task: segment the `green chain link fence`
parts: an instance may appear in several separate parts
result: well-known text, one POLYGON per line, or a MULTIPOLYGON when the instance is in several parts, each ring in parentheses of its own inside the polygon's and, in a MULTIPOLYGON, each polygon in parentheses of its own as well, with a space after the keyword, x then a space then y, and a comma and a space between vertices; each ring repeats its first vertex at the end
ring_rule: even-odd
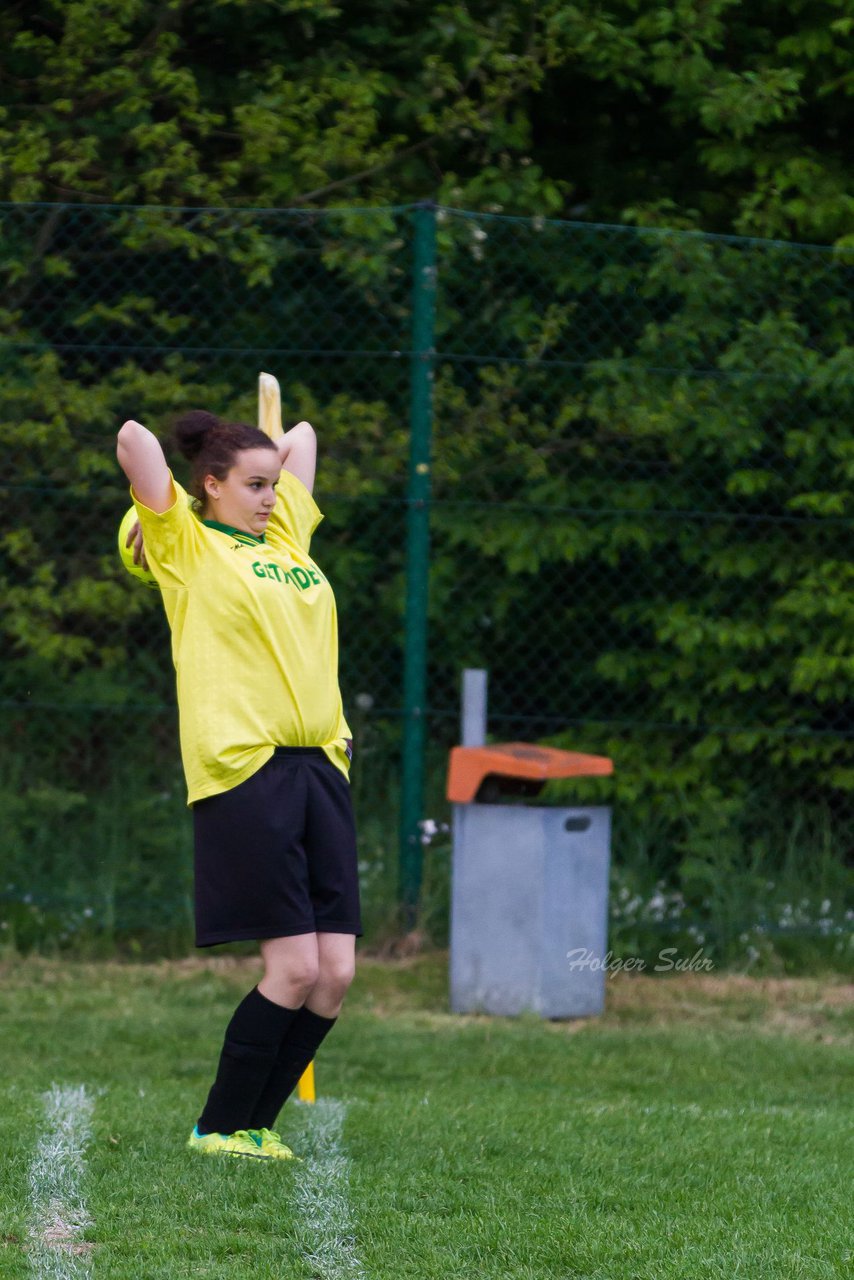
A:
POLYGON ((344 703, 356 737, 354 781, 369 929, 378 937, 397 923, 400 902, 440 937, 447 898, 445 759, 457 736, 461 669, 488 668, 491 734, 612 755, 615 779, 572 788, 579 801, 606 797, 615 807, 612 937, 638 949, 662 935, 751 959, 791 938, 810 938, 822 956, 840 956, 851 928, 844 867, 854 838, 852 490, 854 486, 854 251, 470 213, 431 207, 288 212, 8 204, 0 208, 3 479, 2 871, 0 925, 21 946, 93 938, 184 945, 190 921, 189 830, 177 746, 171 661, 158 596, 126 576, 115 553, 116 528, 129 500, 113 454, 116 425, 134 415, 164 436, 176 411, 201 406, 253 422, 258 371, 279 376, 286 418, 313 420, 322 443, 317 495, 326 516, 312 549, 339 597, 344 703))

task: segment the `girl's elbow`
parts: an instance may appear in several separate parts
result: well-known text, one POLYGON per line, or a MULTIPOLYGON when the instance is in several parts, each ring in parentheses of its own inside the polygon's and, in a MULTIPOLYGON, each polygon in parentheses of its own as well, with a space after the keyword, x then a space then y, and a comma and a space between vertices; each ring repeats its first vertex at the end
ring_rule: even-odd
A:
POLYGON ((122 425, 117 434, 118 447, 130 447, 134 440, 138 439, 141 432, 145 431, 144 427, 134 420, 127 420, 122 425))
POLYGON ((125 424, 119 431, 117 435, 116 450, 117 459, 121 467, 126 470, 131 458, 131 447, 130 436, 126 429, 128 424, 125 424))
POLYGON ((145 438, 148 434, 147 429, 134 420, 128 420, 122 425, 117 434, 116 456, 119 464, 132 483, 146 454, 145 438))

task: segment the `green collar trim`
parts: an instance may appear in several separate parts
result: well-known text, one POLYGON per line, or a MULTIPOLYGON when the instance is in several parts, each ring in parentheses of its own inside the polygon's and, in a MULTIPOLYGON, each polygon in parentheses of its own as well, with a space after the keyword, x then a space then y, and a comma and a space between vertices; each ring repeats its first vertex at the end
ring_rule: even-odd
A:
POLYGON ((216 521, 206 519, 201 522, 207 527, 223 532, 241 542, 247 545, 265 544, 265 535, 257 536, 216 521))

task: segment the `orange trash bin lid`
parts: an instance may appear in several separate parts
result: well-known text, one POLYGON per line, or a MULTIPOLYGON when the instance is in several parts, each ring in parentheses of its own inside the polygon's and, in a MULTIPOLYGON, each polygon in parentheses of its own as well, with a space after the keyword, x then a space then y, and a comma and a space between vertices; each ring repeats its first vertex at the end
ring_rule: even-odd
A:
POLYGON ((552 778, 605 776, 613 774, 613 761, 607 757, 567 751, 554 748, 513 742, 479 747, 454 747, 450 753, 447 789, 447 798, 454 803, 470 803, 474 800, 483 781, 489 775, 542 782, 552 778))

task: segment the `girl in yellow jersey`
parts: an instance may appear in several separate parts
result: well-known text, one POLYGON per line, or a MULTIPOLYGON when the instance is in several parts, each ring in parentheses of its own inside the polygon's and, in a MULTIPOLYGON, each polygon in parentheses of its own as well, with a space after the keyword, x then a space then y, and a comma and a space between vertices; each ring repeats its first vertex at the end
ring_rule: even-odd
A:
POLYGON ((355 937, 361 933, 355 836, 348 779, 351 744, 337 679, 338 649, 336 604, 328 581, 309 555, 310 537, 322 517, 312 497, 317 444, 311 426, 303 421, 274 443, 255 427, 225 422, 199 410, 176 423, 177 446, 191 464, 195 512, 170 472, 157 437, 136 421, 127 421, 118 433, 118 459, 130 482, 149 566, 158 581, 170 627, 177 682, 182 756, 194 819, 197 946, 258 938, 264 965, 263 979, 240 1003, 227 1027, 216 1077, 188 1146, 203 1153, 282 1159, 293 1155, 272 1129, 279 1111, 336 1019, 354 971, 355 937))

